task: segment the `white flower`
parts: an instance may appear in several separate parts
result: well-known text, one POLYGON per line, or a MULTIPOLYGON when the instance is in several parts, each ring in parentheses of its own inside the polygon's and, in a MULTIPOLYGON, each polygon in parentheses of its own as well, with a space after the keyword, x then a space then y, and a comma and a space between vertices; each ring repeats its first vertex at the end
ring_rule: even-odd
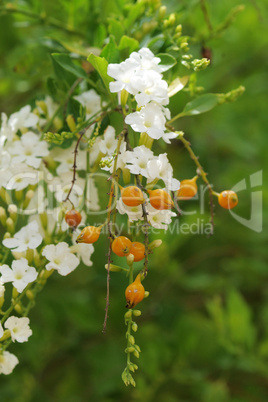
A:
POLYGON ((150 149, 143 145, 134 148, 133 151, 126 151, 125 159, 127 160, 127 164, 126 166, 132 174, 140 174, 145 177, 149 178, 147 167, 147 165, 150 159, 154 158, 154 154, 153 153, 150 149))
POLYGON ((9 190, 14 190, 19 191, 25 188, 29 185, 35 185, 38 181, 38 172, 24 163, 20 163, 22 164, 17 164, 1 171, 0 172, 0 185, 9 190))
POLYGON ((13 249, 12 251, 21 252, 25 251, 29 248, 30 249, 35 249, 40 245, 42 241, 42 237, 39 232, 38 228, 38 224, 35 220, 27 225, 21 228, 21 230, 15 234, 13 238, 8 238, 3 240, 3 242, 2 242, 5 247, 13 249))
POLYGON ((86 108, 86 117, 88 120, 91 116, 100 111, 101 107, 101 99, 99 95, 93 89, 89 89, 91 90, 84 92, 78 96, 74 96, 74 98, 86 108))
POLYGON ((23 317, 19 318, 14 316, 12 316, 8 318, 4 324, 5 328, 10 330, 11 336, 12 341, 15 342, 16 341, 20 343, 27 342, 29 337, 32 335, 32 331, 29 326, 29 318, 27 317, 23 317))
POLYGON ((9 147, 8 150, 11 155, 14 155, 12 159, 12 164, 17 164, 23 162, 32 167, 37 168, 39 167, 41 162, 41 158, 49 154, 47 141, 40 141, 40 138, 35 133, 31 132, 27 132, 21 136, 20 140, 12 142, 9 147))
POLYGON ((49 262, 46 266, 46 269, 49 270, 53 269, 57 270, 60 275, 65 276, 74 270, 79 264, 79 260, 76 256, 72 254, 67 243, 62 242, 55 245, 47 245, 43 250, 42 255, 46 257, 49 262))
POLYGON ((93 244, 77 243, 76 244, 77 233, 75 233, 74 232, 72 242, 73 240, 73 244, 74 245, 70 246, 70 250, 72 253, 76 253, 79 258, 81 258, 82 261, 84 265, 88 266, 92 266, 93 264, 91 260, 91 257, 94 251, 94 247, 93 244))
POLYGON ((28 284, 36 280, 38 274, 35 268, 28 265, 28 261, 24 258, 20 258, 22 259, 12 261, 12 268, 5 264, 0 267, 0 273, 2 274, 1 278, 1 282, 5 283, 8 282, 12 282, 12 284, 17 290, 20 294, 28 284))
MULTIPOLYGON (((73 169, 74 159, 74 150, 70 148, 64 149, 58 147, 54 147, 50 153, 50 155, 55 161, 60 162, 60 164, 57 168, 56 171, 59 176, 64 173, 69 172, 73 169)), ((86 153, 88 153, 84 150, 79 150, 76 160, 77 170, 85 170, 86 168, 86 153)))
POLYGON ((148 205, 146 209, 148 213, 147 218, 152 227, 159 229, 163 229, 167 230, 168 226, 171 222, 171 217, 176 216, 176 213, 169 210, 158 210, 154 208, 150 205, 148 205))
POLYGON ((107 72, 108 75, 116 80, 115 82, 110 82, 109 86, 112 93, 119 92, 124 89, 129 93, 134 94, 139 92, 132 87, 132 79, 140 65, 138 61, 129 58, 119 64, 109 64, 107 72))
POLYGON ((121 197, 120 198, 116 203, 116 206, 119 213, 122 214, 127 214, 128 216, 129 221, 131 222, 143 219, 143 216, 142 209, 141 205, 136 206, 132 207, 128 206, 124 204, 121 197))
POLYGON ((139 91, 139 93, 135 95, 135 98, 139 107, 143 106, 150 102, 150 101, 154 101, 159 104, 163 105, 167 105, 169 103, 168 90, 167 92, 168 86, 167 82, 161 79, 162 76, 158 73, 154 71, 143 71, 136 75, 135 79, 132 85, 136 87, 139 91))
POLYGON ((26 105, 21 109, 17 112, 10 115, 8 122, 9 127, 12 129, 13 133, 15 133, 20 129, 32 127, 36 127, 39 119, 39 117, 33 113, 31 113, 31 109, 30 105, 26 105))
POLYGON ((160 73, 166 69, 162 66, 158 66, 161 61, 160 57, 155 57, 153 53, 147 48, 143 48, 136 52, 132 52, 130 56, 130 60, 134 60, 139 64, 139 68, 143 70, 152 70, 156 71, 160 73))
POLYGON ((165 129, 166 118, 165 116, 169 117, 169 110, 164 108, 157 104, 152 102, 141 108, 141 110, 130 114, 126 116, 125 121, 127 124, 131 125, 132 129, 137 132, 146 132, 151 138, 156 139, 164 138, 166 127, 165 129))
POLYGON ((112 155, 115 150, 117 146, 118 141, 115 137, 115 131, 114 127, 110 126, 108 126, 105 131, 103 139, 99 142, 99 150, 105 155, 112 155))
POLYGON ((7 351, 5 351, 1 354, 0 355, 0 374, 4 374, 6 375, 11 374, 13 370, 15 367, 19 362, 18 358, 13 354, 7 351))
POLYGON ((165 154, 161 154, 148 162, 147 168, 148 172, 148 183, 156 179, 158 179, 163 180, 167 189, 167 190, 174 191, 178 190, 180 187, 180 183, 178 179, 173 178, 173 169, 171 165, 168 160, 166 152, 165 154))

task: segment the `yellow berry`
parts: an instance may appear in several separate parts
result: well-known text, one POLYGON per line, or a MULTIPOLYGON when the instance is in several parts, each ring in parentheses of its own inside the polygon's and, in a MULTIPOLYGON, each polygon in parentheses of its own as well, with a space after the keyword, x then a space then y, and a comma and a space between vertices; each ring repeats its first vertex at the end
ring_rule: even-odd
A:
POLYGON ((100 235, 101 229, 101 227, 89 226, 88 226, 84 228, 79 235, 76 240, 76 243, 89 243, 89 244, 93 243, 97 241, 100 235))
POLYGON ((197 191, 197 186, 196 181, 198 177, 198 176, 193 177, 195 178, 190 179, 182 180, 180 184, 180 188, 177 192, 177 196, 179 200, 186 200, 192 198, 196 195, 197 191))
POLYGON ((121 256, 128 256, 130 253, 131 246, 131 242, 127 237, 123 236, 120 236, 115 239, 114 240, 112 244, 112 250, 116 255, 121 256))
POLYGON ((144 197, 142 192, 141 189, 136 186, 129 186, 121 189, 121 194, 122 200, 124 204, 131 207, 141 205, 144 201, 144 197))
POLYGON ((225 190, 218 195, 218 201, 220 206, 226 209, 231 209, 235 207, 238 203, 238 197, 236 193, 234 191, 230 190, 225 190))
POLYGON ((175 206, 169 194, 165 190, 161 189, 157 189, 155 190, 148 190, 149 195, 150 199, 150 202, 153 207, 158 210, 170 209, 175 206))
POLYGON ((126 288, 125 295, 127 303, 125 307, 133 309, 137 304, 143 300, 145 292, 145 290, 141 282, 140 274, 138 274, 134 282, 132 283, 126 288))

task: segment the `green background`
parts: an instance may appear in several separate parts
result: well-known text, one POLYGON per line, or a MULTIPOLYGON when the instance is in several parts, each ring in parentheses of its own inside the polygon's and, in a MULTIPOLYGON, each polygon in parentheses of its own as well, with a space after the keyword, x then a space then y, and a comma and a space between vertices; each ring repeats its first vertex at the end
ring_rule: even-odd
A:
MULTIPOLYGON (((92 267, 81 267, 67 277, 53 275, 40 295, 30 317, 33 334, 28 343, 11 345, 10 351, 17 355, 20 361, 13 374, 0 377, 0 401, 29 402, 131 401, 184 402, 266 402, 268 393, 268 308, 267 229, 257 232, 239 223, 229 212, 215 205, 215 234, 211 237, 201 234, 182 233, 182 225, 206 225, 209 220, 208 200, 206 196, 205 211, 201 211, 199 200, 181 203, 181 208, 187 213, 179 219, 179 233, 162 234, 163 246, 155 251, 150 260, 150 274, 144 283, 151 296, 141 303, 142 316, 137 319, 139 329, 135 337, 142 350, 135 375, 137 388, 126 388, 120 377, 125 365, 124 291, 126 278, 116 273, 112 274, 109 318, 106 336, 101 333, 104 314, 106 287, 105 256, 102 249, 108 244, 104 237, 96 246, 92 267)), ((244 1, 245 8, 221 36, 205 42, 212 52, 212 65, 198 74, 198 84, 204 87, 206 92, 227 92, 243 84, 247 90, 236 102, 220 106, 200 116, 181 118, 175 126, 184 131, 216 191, 227 190, 245 178, 247 188, 239 193, 240 202, 235 211, 240 217, 251 218, 251 192, 261 191, 263 195, 262 221, 267 223, 267 191, 265 187, 267 166, 267 41, 267 1, 244 1), (263 172, 263 185, 250 189, 250 175, 259 171, 263 172)), ((52 74, 51 52, 57 50, 57 39, 95 46, 101 33, 100 19, 106 19, 122 1, 90 2, 85 0, 69 1, 28 1, 20 3, 25 9, 40 13, 45 11, 49 17, 82 32, 85 38, 71 36, 24 15, 1 14, 0 21, 0 110, 9 114, 46 92, 46 78, 52 74)), ((198 0, 178 1, 164 1, 170 11, 176 12, 184 34, 199 37, 199 42, 190 47, 195 57, 201 57, 200 38, 207 36, 208 30, 198 0)), ((179 140, 174 142, 167 150, 178 179, 190 178, 195 175, 195 167, 179 140)), ((211 1, 207 1, 212 27, 219 25, 234 6, 241 3, 235 0, 211 1)), ((180 93, 171 101, 171 109, 178 112, 189 98, 188 93, 180 93)))

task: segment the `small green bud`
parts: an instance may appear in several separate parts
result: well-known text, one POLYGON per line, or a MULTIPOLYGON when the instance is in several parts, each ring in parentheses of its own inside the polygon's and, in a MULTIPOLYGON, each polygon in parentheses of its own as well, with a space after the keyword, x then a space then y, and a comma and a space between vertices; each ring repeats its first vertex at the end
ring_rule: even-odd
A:
MULTIPOLYGON (((112 272, 118 272, 127 271, 128 273, 128 269, 118 266, 119 265, 110 264, 109 271, 112 272)), ((108 264, 105 264, 105 269, 108 270, 108 264)))
POLYGON ((166 14, 167 8, 166 6, 161 6, 159 9, 159 18, 162 19, 164 18, 166 14))
POLYGON ((38 100, 35 102, 38 107, 40 107, 41 111, 42 110, 45 115, 46 115, 47 111, 47 107, 46 103, 42 100, 38 101, 38 100))
POLYGON ((66 119, 66 121, 68 125, 68 126, 73 133, 76 129, 76 124, 73 116, 72 115, 68 115, 66 119))
POLYGON ((150 243, 148 247, 149 251, 151 251, 155 248, 157 248, 161 246, 162 242, 162 240, 161 239, 157 239, 150 243))
POLYGON ((182 25, 180 24, 176 26, 175 32, 178 33, 182 33, 182 25))
POLYGON ((8 232, 6 232, 3 237, 4 239, 11 238, 11 234, 8 232))
POLYGON ((133 335, 129 335, 128 338, 129 343, 132 345, 136 344, 135 343, 135 339, 133 335))
POLYGON ((135 333, 138 329, 138 326, 136 322, 133 322, 132 325, 132 329, 135 333))
POLYGON ((15 311, 19 314, 22 314, 22 310, 23 312, 21 305, 17 303, 14 307, 15 311))
POLYGON ((15 191, 15 196, 17 200, 18 201, 20 202, 23 198, 24 197, 23 190, 18 190, 20 191, 15 191))
POLYGON ((140 347, 137 345, 135 345, 136 350, 140 353, 141 351, 140 347))
POLYGON ((34 300, 35 296, 33 292, 31 290, 27 290, 26 293, 27 298, 30 300, 34 300))
POLYGON ((10 338, 11 335, 10 330, 6 329, 3 334, 3 335, 0 339, 1 342, 9 338, 10 338))
POLYGON ((175 13, 171 13, 173 14, 170 14, 169 19, 169 25, 172 26, 175 24, 176 20, 176 18, 175 13))
POLYGON ((129 266, 133 266, 132 265, 134 261, 134 257, 135 258, 133 254, 130 253, 126 258, 127 263, 129 266))
POLYGON ((127 353, 132 353, 136 351, 134 347, 132 346, 128 347, 125 349, 126 354, 127 353))
POLYGON ((133 355, 137 358, 139 358, 139 352, 136 350, 134 350, 133 355))
POLYGON ((128 319, 132 317, 132 310, 128 310, 125 314, 124 316, 126 320, 127 319, 128 319))
POLYGON ((0 207, 0 221, 3 226, 6 226, 6 223, 7 217, 5 209, 2 207, 0 207))
POLYGON ((132 313, 133 311, 133 315, 137 317, 141 315, 141 311, 139 310, 133 310, 132 313))
POLYGON ((144 298, 147 298, 149 295, 150 294, 149 291, 145 291, 144 298))
POLYGON ((10 204, 8 207, 8 211, 11 219, 14 221, 15 221, 17 217, 17 213, 18 209, 16 205, 14 204, 10 204))
POLYGON ((15 231, 15 227, 14 222, 10 217, 8 219, 7 217, 6 223, 7 229, 12 235, 15 231))

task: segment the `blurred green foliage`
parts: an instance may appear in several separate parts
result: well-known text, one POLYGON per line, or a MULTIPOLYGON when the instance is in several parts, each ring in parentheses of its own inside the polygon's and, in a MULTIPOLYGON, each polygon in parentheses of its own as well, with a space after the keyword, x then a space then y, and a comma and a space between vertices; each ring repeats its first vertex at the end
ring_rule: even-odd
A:
MULTIPOLYGON (((27 344, 16 344, 10 349, 19 357, 20 363, 11 376, 2 376, 0 380, 0 400, 16 402, 110 402, 115 401, 152 402, 266 402, 268 392, 268 306, 267 229, 257 232, 237 222, 228 212, 215 205, 215 235, 208 238, 205 234, 188 232, 204 228, 209 219, 208 201, 206 196, 203 210, 199 200, 180 203, 185 214, 179 220, 179 233, 156 234, 155 238, 163 238, 163 248, 155 250, 150 263, 150 272, 145 285, 151 296, 140 305, 144 314, 138 319, 139 329, 136 340, 142 349, 136 376, 137 385, 135 389, 125 387, 120 377, 125 364, 124 289, 126 281, 123 275, 114 273, 111 280, 111 301, 107 334, 101 334, 104 312, 106 287, 105 256, 103 250, 105 239, 96 248, 93 268, 81 267, 65 278, 54 275, 38 298, 30 317, 33 334, 27 344)), ((267 1, 244 0, 244 8, 225 31, 211 39, 209 25, 215 28, 220 26, 232 8, 241 4, 236 0, 206 1, 210 23, 206 21, 198 0, 165 0, 168 11, 177 13, 185 34, 197 38, 190 46, 194 56, 201 58, 201 45, 210 48, 212 56, 211 66, 198 74, 198 86, 203 86, 206 92, 219 93, 244 85, 247 90, 237 102, 220 106, 203 115, 182 118, 175 124, 190 140, 216 191, 232 188, 238 182, 245 179, 247 188, 239 193, 240 202, 235 212, 246 219, 250 219, 251 195, 253 191, 263 191, 263 205, 267 203, 267 188, 260 186, 250 189, 250 176, 258 171, 263 171, 263 184, 267 181, 267 98, 267 1)), ((50 54, 70 51, 74 48, 98 46, 106 36, 105 21, 110 18, 111 30, 121 38, 120 24, 111 19, 112 14, 121 14, 123 0, 105 1, 68 0, 52 1, 25 0, 10 3, 41 17, 0 11, 0 100, 1 110, 10 113, 48 92, 46 81, 53 73, 50 54)), ((167 150, 179 180, 195 176, 195 168, 182 144, 175 141, 167 150)), ((181 92, 172 99, 171 108, 176 115, 190 98, 188 92, 181 92)), ((135 21, 134 16, 128 26, 129 34, 135 21)), ((263 209, 263 222, 267 222, 267 210, 263 209)))

